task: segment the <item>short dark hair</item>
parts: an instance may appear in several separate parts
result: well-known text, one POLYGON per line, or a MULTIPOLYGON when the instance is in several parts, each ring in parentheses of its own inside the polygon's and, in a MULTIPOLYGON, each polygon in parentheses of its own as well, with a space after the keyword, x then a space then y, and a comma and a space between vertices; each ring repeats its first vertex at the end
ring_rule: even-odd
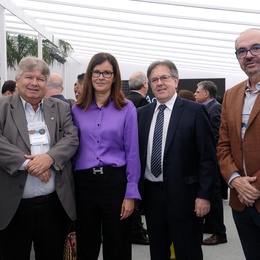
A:
POLYGON ((202 81, 198 83, 197 86, 201 86, 202 87, 204 91, 208 91, 210 95, 211 98, 216 98, 217 92, 217 87, 214 82, 210 81, 202 81))
POLYGON ((83 85, 85 73, 81 73, 83 74, 79 74, 77 77, 77 79, 80 85, 83 85))
POLYGON ((15 92, 16 84, 16 82, 12 80, 9 80, 5 81, 2 87, 2 94, 4 94, 8 91, 12 92, 11 93, 15 92))

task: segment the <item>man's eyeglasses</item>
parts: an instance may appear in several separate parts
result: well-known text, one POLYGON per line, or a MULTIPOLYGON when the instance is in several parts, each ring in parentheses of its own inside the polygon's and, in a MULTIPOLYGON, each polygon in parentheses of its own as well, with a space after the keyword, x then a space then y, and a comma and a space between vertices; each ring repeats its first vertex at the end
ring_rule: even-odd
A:
POLYGON ((91 72, 93 77, 96 78, 97 78, 102 74, 103 77, 106 78, 111 78, 113 74, 113 72, 109 71, 105 71, 101 72, 98 70, 94 70, 92 71, 91 72))
POLYGON ((161 75, 163 76, 151 78, 150 81, 151 84, 156 84, 160 81, 159 80, 164 83, 165 82, 166 82, 171 78, 173 77, 169 75, 161 75))
POLYGON ((241 59, 245 58, 248 52, 248 51, 253 55, 255 56, 260 55, 260 45, 255 45, 253 46, 249 49, 242 48, 237 50, 235 53, 237 58, 240 59, 241 59))

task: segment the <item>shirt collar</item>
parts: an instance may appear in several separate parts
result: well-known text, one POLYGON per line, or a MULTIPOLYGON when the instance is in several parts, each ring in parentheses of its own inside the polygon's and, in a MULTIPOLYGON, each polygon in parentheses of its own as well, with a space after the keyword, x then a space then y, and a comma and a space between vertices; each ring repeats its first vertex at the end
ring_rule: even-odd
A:
MULTIPOLYGON (((171 99, 165 103, 166 107, 172 111, 173 107, 177 97, 177 93, 175 93, 171 99)), ((158 100, 156 106, 155 110, 156 112, 158 108, 161 104, 160 102, 159 104, 158 100)))
MULTIPOLYGON (((20 96, 21 102, 22 100, 23 107, 25 110, 28 105, 31 106, 33 106, 31 104, 26 101, 20 96)), ((40 109, 43 110, 43 98, 39 104, 38 103, 38 108, 40 105, 40 109)))
POLYGON ((211 99, 203 103, 203 105, 206 105, 210 103, 213 99, 211 99))
MULTIPOLYGON (((249 92, 251 89, 251 87, 248 79, 245 92, 249 92)), ((256 86, 256 90, 257 88, 256 92, 260 91, 260 82, 258 82, 256 86)))

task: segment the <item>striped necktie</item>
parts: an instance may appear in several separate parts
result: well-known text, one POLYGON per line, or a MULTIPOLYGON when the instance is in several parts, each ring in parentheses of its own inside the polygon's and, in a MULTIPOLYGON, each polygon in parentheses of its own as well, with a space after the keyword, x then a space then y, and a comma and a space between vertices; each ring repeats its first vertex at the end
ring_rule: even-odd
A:
POLYGON ((157 178, 162 172, 161 166, 162 156, 161 157, 162 151, 162 136, 163 132, 164 116, 164 110, 166 107, 166 105, 161 105, 158 107, 159 111, 156 120, 155 128, 154 131, 153 142, 151 160, 151 173, 157 178))

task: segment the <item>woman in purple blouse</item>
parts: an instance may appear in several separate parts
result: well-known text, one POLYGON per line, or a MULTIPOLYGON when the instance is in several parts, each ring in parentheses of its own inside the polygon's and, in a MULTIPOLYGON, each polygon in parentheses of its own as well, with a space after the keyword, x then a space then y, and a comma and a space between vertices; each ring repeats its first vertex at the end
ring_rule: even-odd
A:
POLYGON ((134 201, 140 198, 138 183, 140 175, 140 166, 138 144, 137 112, 133 104, 125 99, 121 87, 121 78, 118 63, 113 55, 106 53, 97 53, 90 61, 85 76, 82 94, 72 109, 75 124, 78 129, 80 142, 75 161, 75 179, 77 210, 77 221, 76 225, 78 249, 78 260, 98 260, 101 242, 101 235, 103 235, 103 260, 131 260, 131 215, 134 209, 134 201))

